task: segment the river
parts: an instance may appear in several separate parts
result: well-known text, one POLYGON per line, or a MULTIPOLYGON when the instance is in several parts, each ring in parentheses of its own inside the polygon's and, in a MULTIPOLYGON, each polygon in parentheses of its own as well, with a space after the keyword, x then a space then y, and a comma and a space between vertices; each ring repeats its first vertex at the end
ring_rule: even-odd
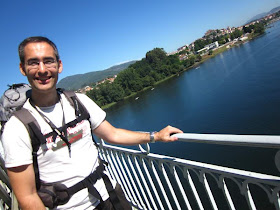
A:
MULTIPOLYGON (((159 130, 167 125, 178 127, 186 133, 210 133, 233 134, 257 134, 280 135, 280 24, 280 20, 266 30, 265 34, 251 41, 230 49, 201 64, 198 68, 194 68, 158 85, 152 90, 148 90, 118 104, 107 110, 107 120, 115 126, 133 130, 150 131, 159 130)), ((270 149, 224 146, 194 143, 175 142, 173 143, 158 143, 151 145, 151 152, 193 160, 211 163, 238 168, 280 175, 274 164, 275 149, 270 149)))

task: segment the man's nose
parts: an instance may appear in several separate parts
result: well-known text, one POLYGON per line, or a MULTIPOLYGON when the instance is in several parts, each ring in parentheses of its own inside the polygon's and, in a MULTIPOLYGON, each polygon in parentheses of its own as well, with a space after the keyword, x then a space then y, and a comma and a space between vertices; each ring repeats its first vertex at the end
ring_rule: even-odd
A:
POLYGON ((46 68, 44 63, 41 61, 39 63, 39 71, 41 72, 45 72, 46 68))

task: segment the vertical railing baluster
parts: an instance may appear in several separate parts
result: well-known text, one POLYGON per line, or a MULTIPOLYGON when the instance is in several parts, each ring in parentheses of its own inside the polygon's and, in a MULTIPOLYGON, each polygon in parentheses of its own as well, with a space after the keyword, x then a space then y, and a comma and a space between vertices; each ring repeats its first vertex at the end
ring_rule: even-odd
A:
POLYGON ((163 173, 164 176, 170 191, 173 198, 175 202, 177 208, 175 209, 181 209, 181 208, 176 195, 173 188, 168 176, 164 167, 164 165, 165 164, 161 163, 161 166, 163 173))
POLYGON ((117 172, 116 167, 112 159, 112 150, 108 150, 108 152, 107 150, 108 154, 107 158, 108 162, 111 167, 113 173, 116 181, 120 183, 121 183, 120 178, 119 180, 119 176, 117 172))
MULTIPOLYGON (((157 195, 157 192, 154 185, 153 181, 151 177, 148 169, 144 160, 143 158, 142 160, 142 164, 147 176, 150 184, 152 188, 154 193, 157 195)), ((148 192, 149 196, 153 206, 153 209, 158 209, 155 202, 153 197, 150 191, 150 189, 146 183, 146 188, 148 192)))
POLYGON ((111 156, 112 159, 118 175, 120 181, 119 184, 121 184, 124 188, 125 190, 124 191, 126 194, 126 190, 127 190, 125 182, 123 176, 124 178, 124 174, 122 174, 120 167, 116 160, 115 156, 117 156, 117 152, 111 152, 112 155, 111 156))
POLYGON ((257 209, 254 202, 253 198, 250 191, 249 186, 250 185, 246 184, 246 191, 245 196, 249 206, 251 210, 256 210, 257 209))
POLYGON ((175 166, 173 166, 173 170, 175 178, 176 181, 183 197, 183 198, 188 210, 191 210, 192 209, 188 199, 186 195, 185 191, 182 185, 179 177, 176 170, 175 166))
POLYGON ((232 200, 230 193, 228 189, 224 178, 222 180, 222 188, 224 193, 227 200, 227 202, 231 210, 235 210, 236 209, 232 200))
MULTIPOLYGON (((148 186, 146 182, 146 180, 143 174, 138 162, 136 156, 134 159, 135 164, 141 179, 149 195, 148 189, 149 191, 148 186)), ((148 209, 152 209, 150 205, 150 203, 146 195, 144 188, 142 186, 142 184, 140 188, 142 192, 142 194, 145 200, 148 207, 148 209)))
MULTIPOLYGON (((158 190, 156 188, 152 179, 151 180, 151 184, 155 195, 157 199, 157 203, 159 204, 160 208, 160 209, 164 209, 162 202, 159 196, 158 190)), ((153 170, 153 169, 152 167, 153 173, 156 179, 156 176, 157 172, 153 170)), ((145 163, 144 167, 147 167, 145 163)), ((151 163, 152 165, 152 160, 151 163)))
MULTIPOLYGON (((138 186, 141 190, 142 186, 141 184, 138 176, 132 163, 131 159, 128 159, 129 164, 131 169, 133 173, 138 186)), ((138 188, 135 189, 138 195, 139 195, 139 199, 141 203, 141 204, 143 207, 144 208, 146 207, 147 208, 143 200, 143 199, 138 190, 138 188)), ((144 190, 140 191, 143 192, 143 191, 144 190)))
MULTIPOLYGON (((133 203, 141 207, 142 208, 140 203, 133 189, 134 187, 134 189, 138 189, 136 187, 136 185, 133 178, 131 173, 126 163, 125 159, 123 155, 121 155, 125 169, 126 170, 129 177, 129 183, 131 184, 128 184, 129 189, 132 195, 133 199, 135 203, 133 203), (133 188, 131 187, 133 186, 133 188)), ((127 157, 128 158, 129 158, 128 154, 127 157)), ((139 191, 135 191, 137 192, 139 191)))
POLYGON ((10 205, 12 205, 11 201, 10 192, 9 194, 5 188, 6 188, 4 185, 6 184, 3 184, 3 186, 0 184, 0 193, 1 197, 0 198, 3 202, 4 203, 10 208, 13 207, 10 205))
POLYGON ((188 169, 186 171, 186 175, 191 188, 197 203, 200 210, 204 210, 204 208, 202 204, 201 200, 195 186, 191 176, 188 169))
POLYGON ((133 203, 133 198, 129 196, 128 192, 127 191, 129 190, 127 190, 125 182, 123 181, 123 177, 118 165, 116 162, 116 161, 113 154, 114 154, 113 151, 110 151, 110 153, 108 153, 110 158, 110 165, 114 172, 113 173, 118 183, 123 187, 125 195, 128 200, 129 201, 133 203))
POLYGON ((275 206, 277 210, 280 210, 280 203, 279 192, 276 192, 276 198, 274 202, 275 206))
POLYGON ((172 207, 169 200, 164 188, 161 181, 157 171, 154 165, 153 161, 151 162, 152 168, 152 169, 157 180, 160 188, 161 190, 161 192, 165 200, 168 207, 168 209, 172 209, 172 207))
POLYGON ((113 161, 112 158, 112 151, 109 150, 108 153, 107 159, 110 166, 112 170, 115 177, 115 180, 120 184, 122 183, 119 177, 119 175, 117 171, 116 166, 113 161))
POLYGON ((214 210, 218 210, 218 208, 216 204, 215 200, 210 187, 205 174, 204 172, 202 176, 203 180, 203 183, 204 185, 208 196, 211 204, 214 210))
POLYGON ((0 210, 5 210, 3 206, 5 206, 6 205, 2 199, 2 198, 1 196, 0 203, 0 210))
POLYGON ((124 187, 128 195, 128 197, 132 199, 132 196, 129 189, 128 190, 129 182, 127 178, 127 174, 123 167, 123 163, 121 162, 119 158, 119 154, 117 152, 116 154, 116 159, 119 167, 124 179, 123 182, 124 187))
POLYGON ((133 195, 132 197, 131 192, 128 188, 129 184, 129 182, 127 178, 127 174, 123 167, 123 162, 120 161, 119 157, 119 153, 116 153, 116 160, 120 169, 121 173, 124 176, 122 176, 124 180, 123 181, 123 187, 124 187, 127 194, 127 198, 128 196, 132 202, 133 200, 133 195))
POLYGON ((116 180, 115 175, 113 172, 107 157, 106 153, 108 153, 108 150, 103 148, 102 151, 100 148, 99 156, 100 154, 101 158, 109 164, 107 168, 109 173, 107 174, 111 177, 109 178, 116 180))
MULTIPOLYGON (((160 209, 163 209, 163 204, 162 206, 161 200, 158 194, 158 192, 156 188, 152 178, 147 167, 145 162, 143 158, 142 160, 144 169, 145 169, 147 175, 153 190, 155 196, 157 200, 159 205, 160 205, 160 209)), ((154 198, 153 200, 153 204, 155 209, 159 209, 156 206, 155 201, 154 203, 154 198)))
POLYGON ((106 149, 103 149, 103 153, 101 153, 104 161, 106 161, 108 164, 107 168, 109 173, 109 176, 113 179, 117 181, 118 179, 117 180, 117 175, 111 160, 110 159, 110 153, 109 153, 110 151, 106 149))

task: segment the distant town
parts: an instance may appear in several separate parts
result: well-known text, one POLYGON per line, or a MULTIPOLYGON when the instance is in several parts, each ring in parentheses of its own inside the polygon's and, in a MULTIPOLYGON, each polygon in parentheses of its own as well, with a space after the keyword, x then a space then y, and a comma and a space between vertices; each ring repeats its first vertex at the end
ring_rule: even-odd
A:
MULTIPOLYGON (((100 81, 95 84, 95 87, 98 88, 98 85, 102 84, 106 82, 113 83, 115 79, 117 76, 118 75, 114 75, 113 77, 106 78, 100 81)), ((77 92, 81 93, 85 93, 94 89, 95 88, 91 86, 87 86, 83 88, 78 90, 77 92)))
MULTIPOLYGON (((243 43, 265 32, 265 26, 274 22, 280 20, 280 10, 264 17, 246 24, 239 27, 229 27, 222 29, 211 29, 206 32, 203 37, 198 39, 191 43, 178 48, 177 50, 173 52, 167 53, 167 56, 177 55, 181 61, 183 61, 195 56, 196 56, 196 60, 202 60, 203 56, 210 55, 215 51, 220 48, 229 48, 237 44, 243 43)), ((98 86, 106 82, 113 83, 117 76, 116 74, 112 77, 108 78, 98 82, 93 86, 87 86, 76 91, 82 93, 87 93, 95 88, 98 89, 98 86)))
POLYGON ((252 29, 255 25, 260 24, 266 24, 274 22, 279 20, 280 18, 280 11, 270 14, 260 19, 251 22, 247 24, 243 25, 239 27, 228 27, 224 29, 217 29, 213 30, 211 29, 206 32, 203 37, 196 40, 190 44, 189 45, 185 45, 177 49, 178 50, 167 54, 169 55, 178 54, 181 60, 186 59, 192 54, 199 54, 203 55, 211 50, 214 50, 225 45, 229 46, 234 45, 237 41, 241 41, 243 42, 249 38, 251 33, 254 32, 252 29), (197 45, 199 42, 204 42, 208 40, 214 40, 217 39, 217 41, 208 44, 202 47, 201 46, 198 50, 197 45), (237 37, 234 37, 234 33, 237 34, 237 37))

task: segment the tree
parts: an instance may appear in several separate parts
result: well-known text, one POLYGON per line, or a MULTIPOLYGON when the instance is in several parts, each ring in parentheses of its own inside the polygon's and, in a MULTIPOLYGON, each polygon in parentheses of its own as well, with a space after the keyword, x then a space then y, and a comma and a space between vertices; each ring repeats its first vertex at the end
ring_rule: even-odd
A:
POLYGON ((155 81, 155 80, 152 76, 148 75, 144 77, 142 81, 143 81, 143 86, 146 87, 154 85, 155 81))
POLYGON ((244 33, 251 33, 252 31, 251 27, 248 26, 248 27, 243 26, 243 29, 244 33))
POLYGON ((165 51, 161 48, 154 48, 153 50, 146 53, 146 59, 149 64, 156 64, 160 62, 161 61, 165 60, 165 59, 167 56, 165 51))
POLYGON ((231 33, 230 38, 231 36, 231 39, 239 38, 243 33, 241 30, 237 29, 235 31, 231 33))
POLYGON ((254 23, 254 33, 257 34, 263 34, 265 31, 264 24, 260 23, 256 23, 255 25, 254 23))
POLYGON ((120 72, 115 80, 116 83, 120 84, 123 88, 124 89, 131 89, 131 83, 132 81, 138 79, 136 78, 140 76, 138 75, 137 75, 134 69, 135 68, 130 67, 120 72))
POLYGON ((155 81, 155 82, 159 81, 164 77, 162 75, 153 70, 150 74, 150 75, 155 81))
POLYGON ((190 65, 191 67, 190 60, 188 59, 186 59, 182 61, 183 66, 186 68, 188 68, 190 65))
POLYGON ((198 62, 200 62, 202 60, 202 56, 199 54, 197 55, 196 56, 195 61, 198 62))
POLYGON ((117 102, 123 99, 125 95, 125 93, 121 85, 120 85, 116 83, 109 83, 105 84, 100 88, 102 96, 107 100, 107 103, 117 102))
POLYGON ((144 58, 140 61, 136 62, 128 67, 128 68, 120 72, 117 77, 113 83, 106 82, 98 86, 93 90, 88 93, 88 96, 94 100, 95 100, 98 105, 102 106, 106 104, 119 101, 133 92, 137 92, 141 90, 146 87, 151 86, 155 84, 155 82, 159 81, 173 74, 177 74, 179 72, 183 70, 183 67, 187 67, 194 64, 195 59, 201 59, 201 55, 197 56, 192 55, 190 60, 183 63, 180 61, 178 55, 173 55, 167 56, 165 51, 161 48, 154 48, 154 49, 146 53, 146 58, 144 58))
POLYGON ((193 55, 189 58, 190 64, 191 67, 195 62, 195 58, 196 59, 194 55, 193 55))

